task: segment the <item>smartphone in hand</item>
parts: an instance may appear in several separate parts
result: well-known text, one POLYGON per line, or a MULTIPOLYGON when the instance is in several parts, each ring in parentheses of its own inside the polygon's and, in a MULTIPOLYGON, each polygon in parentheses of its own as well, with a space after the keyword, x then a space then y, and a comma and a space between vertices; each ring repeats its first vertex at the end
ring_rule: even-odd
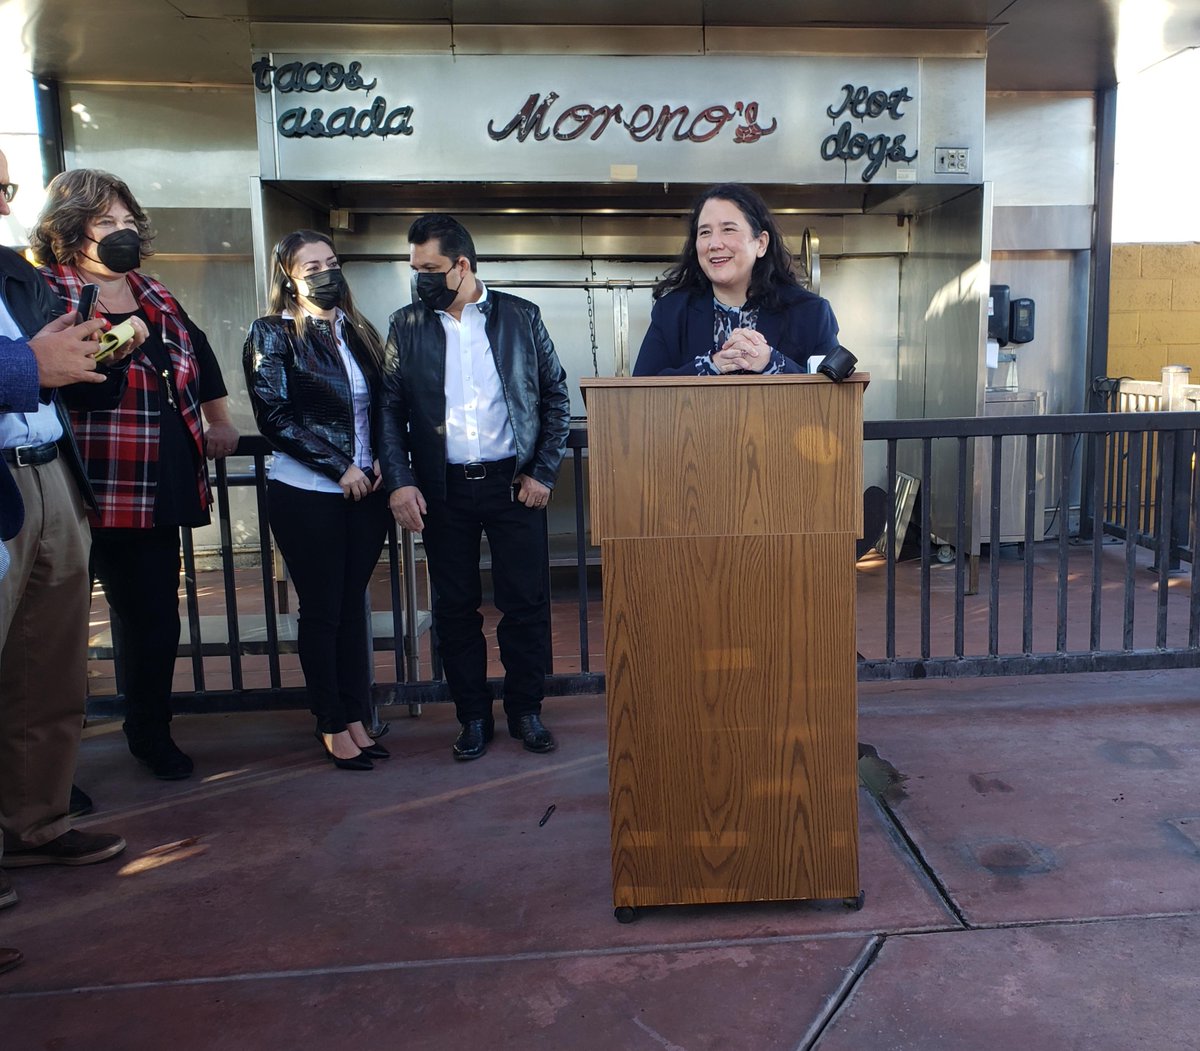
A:
POLYGON ((89 283, 84 285, 81 292, 77 307, 80 323, 93 319, 98 299, 99 290, 98 285, 89 283))

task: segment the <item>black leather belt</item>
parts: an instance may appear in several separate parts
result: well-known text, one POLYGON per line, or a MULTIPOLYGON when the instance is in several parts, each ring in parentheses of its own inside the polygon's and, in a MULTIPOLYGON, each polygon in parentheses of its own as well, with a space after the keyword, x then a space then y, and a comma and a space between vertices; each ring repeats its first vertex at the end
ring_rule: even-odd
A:
POLYGON ((496 461, 473 462, 464 464, 447 464, 447 473, 452 477, 459 477, 472 481, 478 481, 497 474, 506 474, 510 480, 515 470, 516 464, 515 456, 496 461))
POLYGON ((58 457, 58 446, 53 441, 38 445, 28 445, 19 447, 2 449, 2 453, 5 460, 16 467, 26 467, 47 464, 58 457))

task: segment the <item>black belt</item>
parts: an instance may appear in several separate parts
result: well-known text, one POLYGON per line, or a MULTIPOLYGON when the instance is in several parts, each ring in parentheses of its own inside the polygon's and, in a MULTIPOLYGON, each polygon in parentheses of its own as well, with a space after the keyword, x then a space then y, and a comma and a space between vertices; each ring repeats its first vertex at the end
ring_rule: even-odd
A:
POLYGON ((58 457, 58 446, 53 441, 38 445, 29 445, 12 448, 6 448, 2 450, 3 457, 8 462, 18 467, 26 467, 47 464, 58 457))
POLYGON ((516 460, 514 456, 505 459, 496 461, 479 461, 463 464, 447 464, 447 474, 453 478, 461 478, 472 481, 478 481, 497 474, 506 474, 511 481, 516 467, 516 460))

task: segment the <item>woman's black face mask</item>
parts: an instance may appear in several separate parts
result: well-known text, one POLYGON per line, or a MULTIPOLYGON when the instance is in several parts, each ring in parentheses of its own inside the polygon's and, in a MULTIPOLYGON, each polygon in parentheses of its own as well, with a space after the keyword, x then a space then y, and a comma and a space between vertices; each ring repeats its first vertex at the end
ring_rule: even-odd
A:
POLYGON ((431 310, 444 311, 454 302, 462 282, 461 275, 458 284, 455 288, 450 288, 447 283, 448 272, 416 272, 412 277, 413 299, 418 299, 431 310))
POLYGON ((346 282, 341 270, 336 267, 297 279, 302 282, 305 290, 298 292, 322 310, 327 310, 341 303, 345 292, 346 282))
POLYGON ((126 228, 108 234, 99 241, 90 238, 97 247, 97 257, 102 264, 114 273, 127 273, 137 268, 141 261, 141 239, 137 231, 126 228))

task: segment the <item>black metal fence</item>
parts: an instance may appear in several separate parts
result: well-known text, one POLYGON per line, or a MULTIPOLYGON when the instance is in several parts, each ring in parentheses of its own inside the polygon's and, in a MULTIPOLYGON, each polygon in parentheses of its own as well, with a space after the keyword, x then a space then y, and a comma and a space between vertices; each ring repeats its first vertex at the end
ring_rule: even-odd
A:
MULTIPOLYGON (((1154 548, 1164 530, 1169 531, 1172 569, 1184 561, 1191 563, 1195 537, 1186 502, 1178 501, 1168 515, 1163 500, 1164 474, 1169 474, 1176 493, 1189 483, 1196 449, 1195 442, 1177 440, 1171 458, 1162 456, 1158 447, 1158 435, 1154 431, 1142 432, 1141 457, 1134 459, 1130 431, 1114 431, 1105 443, 1107 468, 1100 513, 1104 531, 1111 535, 1124 538, 1127 528, 1132 529, 1136 544, 1154 548), (1137 514, 1131 517, 1126 512, 1130 489, 1136 486, 1139 496, 1137 514)), ((1094 380, 1093 389, 1108 412, 1156 417, 1161 410, 1172 408, 1184 411, 1195 411, 1195 404, 1188 395, 1194 388, 1186 385, 1186 371, 1174 366, 1164 370, 1164 382, 1105 379, 1094 380), (1183 374, 1171 378, 1171 372, 1183 374), (1169 383, 1172 378, 1183 382, 1169 383)))
MULTIPOLYGON (((918 591, 919 635, 906 650, 897 645, 898 570, 896 531, 889 531, 886 554, 885 653, 859 661, 859 679, 1143 669, 1200 666, 1200 581, 1195 560, 1185 580, 1175 570, 1179 557, 1190 558, 1169 526, 1181 516, 1194 534, 1200 507, 1194 452, 1200 417, 1190 412, 1152 412, 871 422, 864 425, 865 440, 886 442, 889 521, 895 518, 898 449, 901 442, 920 443, 920 492, 930 492, 933 444, 949 441, 957 445, 951 642, 947 652, 936 652, 933 643, 932 561, 929 543, 921 543, 918 591), (1000 538, 1004 438, 1015 435, 1024 445, 1024 530, 1016 573, 1006 571, 1000 538), (987 547, 987 581, 974 588, 969 567, 971 496, 968 486, 976 441, 989 442, 992 469, 978 481, 989 520, 978 540, 987 547), (1106 509, 1099 529, 1087 522, 1071 537, 1072 447, 1079 441, 1087 444, 1084 506, 1106 509), (1039 442, 1057 442, 1053 537, 1048 539, 1036 486, 1039 442), (1019 606, 1020 637, 1003 646, 1000 635, 1015 619, 1001 616, 1002 597, 1019 606), (1154 478, 1156 512, 1145 519, 1144 487, 1154 478), (1052 596, 1050 616, 1035 617, 1035 596, 1052 596)), ((930 501, 921 501, 919 534, 930 536, 930 501)))
MULTIPOLYGON (((1185 537, 1196 535, 1200 504, 1195 453, 1200 416, 1187 412, 1127 413, 867 422, 864 442, 885 444, 888 523, 897 521, 900 451, 922 464, 916 478, 916 556, 902 559, 905 537, 887 528, 882 557, 859 566, 860 680, 1200 666, 1200 578, 1185 537), (939 442, 954 446, 956 470, 952 566, 937 563, 930 545, 934 449, 939 442), (1015 559, 1005 560, 1000 535, 1001 484, 1006 438, 1025 445, 1024 535, 1015 559), (1039 442, 1057 443, 1054 511, 1049 538, 1035 483, 1039 442), (1102 510, 1097 529, 1085 521, 1072 533, 1072 468, 1075 443, 1087 443, 1082 504, 1102 510), (975 491, 983 492, 989 520, 977 538, 972 536, 975 491), (977 442, 989 443, 991 467, 972 486, 977 442), (1185 578, 1177 570, 1180 560, 1191 563, 1185 578)), ((175 694, 178 710, 213 711, 295 707, 303 704, 303 687, 283 685, 280 655, 294 650, 294 619, 281 605, 265 511, 267 446, 261 437, 241 439, 235 471, 218 462, 215 477, 224 617, 202 617, 193 538, 184 530, 184 596, 188 628, 180 654, 191 662, 192 690, 175 694), (253 615, 239 611, 230 493, 245 486, 253 489, 259 529, 257 589, 253 615), (247 686, 243 656, 266 656, 266 677, 247 686), (208 685, 205 658, 228 662, 228 684, 208 685)), ((393 530, 388 543, 390 611, 374 614, 374 649, 394 652, 394 681, 375 686, 376 703, 419 704, 449 699, 418 583, 419 558, 411 535, 393 530)), ((566 470, 574 478, 574 622, 569 634, 578 640, 578 667, 564 672, 557 654, 547 684, 548 695, 603 692, 604 672, 591 666, 589 647, 598 600, 589 591, 585 480, 586 428, 572 428, 566 470)), ((119 624, 113 624, 112 643, 95 645, 92 657, 117 661, 117 695, 92 697, 88 708, 98 715, 120 710, 121 648, 119 624)))

